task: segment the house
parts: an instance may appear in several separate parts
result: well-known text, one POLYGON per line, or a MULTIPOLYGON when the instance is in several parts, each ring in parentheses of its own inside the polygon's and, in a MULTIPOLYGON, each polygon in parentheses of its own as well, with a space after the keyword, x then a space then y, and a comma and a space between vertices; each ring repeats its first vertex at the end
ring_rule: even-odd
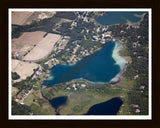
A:
POLYGON ((140 86, 140 89, 144 89, 146 87, 144 86, 140 86))
POLYGON ((135 55, 138 53, 136 52, 132 53, 135 55))
POLYGON ((65 39, 70 39, 70 37, 68 36, 64 36, 65 39))
POLYGON ((88 22, 89 22, 88 18, 86 16, 85 18, 84 16, 83 21, 88 22))
POLYGON ((138 74, 134 76, 134 79, 136 79, 140 76, 138 74))
POLYGON ((76 86, 76 84, 73 84, 72 87, 75 88, 76 86))
POLYGON ((121 30, 120 33, 127 33, 125 31, 121 30))
POLYGON ((103 31, 107 30, 107 28, 105 27, 103 27, 102 30, 103 31))
POLYGON ((140 106, 137 104, 132 104, 134 108, 138 108, 140 106))
POLYGON ((22 97, 20 92, 17 96, 16 94, 16 99, 22 100, 22 97))
POLYGON ((137 46, 141 46, 141 44, 139 44, 138 40, 137 42, 133 42, 133 48, 136 48, 137 46))
POLYGON ((139 59, 140 59, 143 57, 141 56, 136 57, 139 59))
POLYGON ((100 30, 100 27, 98 27, 96 31, 97 31, 97 34, 100 30))
POLYGON ((98 40, 98 36, 93 36, 93 37, 97 42, 98 40))
POLYGON ((20 56, 19 55, 18 52, 15 52, 16 57, 20 56))
POLYGON ((136 48, 137 46, 137 42, 133 42, 133 48, 136 48))
POLYGON ((76 27, 77 26, 77 22, 75 22, 73 21, 71 25, 71 27, 75 26, 76 27))
POLYGON ((85 84, 81 84, 81 87, 86 87, 86 85, 85 84))
POLYGON ((48 61, 44 63, 46 64, 46 65, 50 62, 48 61))
POLYGON ((72 88, 68 87, 65 89, 69 90, 72 88))
POLYGON ((89 33, 89 29, 87 29, 86 32, 89 33))
POLYGON ((111 37, 111 32, 109 31, 107 32, 106 32, 103 34, 101 35, 104 37, 111 37))
POLYGON ((134 112, 139 113, 140 111, 140 109, 136 109, 136 111, 134 112))
POLYGON ((115 39, 111 40, 114 42, 117 40, 115 39))

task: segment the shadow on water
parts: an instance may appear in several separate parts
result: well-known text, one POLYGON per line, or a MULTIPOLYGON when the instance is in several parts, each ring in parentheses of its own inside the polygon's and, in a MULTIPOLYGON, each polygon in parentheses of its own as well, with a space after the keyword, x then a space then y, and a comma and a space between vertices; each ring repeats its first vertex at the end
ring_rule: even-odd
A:
POLYGON ((118 112, 120 108, 123 103, 121 99, 116 97, 117 98, 114 98, 110 100, 99 104, 93 105, 85 115, 117 115, 118 112))
POLYGON ((59 96, 61 97, 52 98, 54 99, 50 100, 49 101, 53 108, 54 106, 56 114, 57 115, 59 115, 59 107, 66 104, 67 98, 67 96, 59 96))

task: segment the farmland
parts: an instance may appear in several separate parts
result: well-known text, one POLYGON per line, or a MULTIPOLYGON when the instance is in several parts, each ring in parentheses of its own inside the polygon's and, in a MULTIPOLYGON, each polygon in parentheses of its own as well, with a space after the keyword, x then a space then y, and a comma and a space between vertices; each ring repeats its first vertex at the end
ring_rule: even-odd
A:
POLYGON ((20 74, 20 78, 17 80, 14 81, 17 82, 27 78, 27 77, 32 75, 34 73, 33 69, 34 69, 38 68, 38 64, 26 62, 21 61, 13 59, 12 60, 12 72, 14 72, 18 73, 19 76, 20 74))
POLYGON ((54 44, 61 38, 61 36, 57 34, 49 34, 44 38, 30 51, 23 59, 23 60, 32 61, 38 61, 44 59, 46 57, 52 52, 54 44))
POLYGON ((25 24, 27 20, 33 13, 34 12, 12 12, 12 24, 23 25, 25 24))
POLYGON ((35 21, 51 17, 57 13, 53 11, 54 12, 31 12, 33 11, 27 12, 29 11, 24 12, 20 11, 21 12, 12 12, 12 24, 18 25, 22 25, 31 24, 33 20, 34 21, 35 21))
POLYGON ((41 41, 43 37, 46 33, 47 32, 40 31, 37 31, 33 32, 26 32, 22 34, 19 38, 16 38, 12 39, 12 55, 16 57, 16 56, 20 56, 21 57, 30 51, 33 47, 39 43, 39 41, 41 41))

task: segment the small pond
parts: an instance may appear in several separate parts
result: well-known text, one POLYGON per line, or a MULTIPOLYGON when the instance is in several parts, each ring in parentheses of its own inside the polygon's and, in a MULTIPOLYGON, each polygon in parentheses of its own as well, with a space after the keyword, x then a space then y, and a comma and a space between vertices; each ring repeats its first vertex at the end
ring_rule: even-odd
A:
POLYGON ((86 115, 117 115, 118 112, 120 108, 123 103, 121 99, 116 97, 117 98, 114 98, 105 102, 98 104, 92 106, 89 110, 86 115))

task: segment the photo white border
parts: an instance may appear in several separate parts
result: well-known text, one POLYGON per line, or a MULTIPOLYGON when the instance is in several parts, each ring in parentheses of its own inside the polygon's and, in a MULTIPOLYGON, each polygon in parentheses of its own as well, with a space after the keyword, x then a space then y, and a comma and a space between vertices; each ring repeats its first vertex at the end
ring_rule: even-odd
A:
POLYGON ((8 101, 8 119, 11 120, 151 120, 152 118, 152 80, 151 82, 152 74, 152 9, 150 8, 137 8, 139 9, 131 8, 111 8, 113 9, 97 8, 82 9, 76 8, 72 9, 68 8, 52 8, 54 9, 40 8, 37 9, 33 8, 10 8, 8 9, 8 13, 9 19, 8 24, 9 32, 8 30, 9 46, 9 54, 8 59, 9 63, 8 78, 9 82, 8 95, 9 96, 8 101), (149 115, 118 115, 112 116, 108 115, 102 116, 92 116, 84 115, 86 116, 78 115, 75 116, 71 115, 64 116, 62 115, 23 115, 19 116, 15 115, 11 115, 11 101, 12 97, 11 90, 12 85, 11 84, 11 15, 12 11, 147 11, 149 15, 149 31, 148 29, 149 35, 149 76, 149 106, 149 115))

